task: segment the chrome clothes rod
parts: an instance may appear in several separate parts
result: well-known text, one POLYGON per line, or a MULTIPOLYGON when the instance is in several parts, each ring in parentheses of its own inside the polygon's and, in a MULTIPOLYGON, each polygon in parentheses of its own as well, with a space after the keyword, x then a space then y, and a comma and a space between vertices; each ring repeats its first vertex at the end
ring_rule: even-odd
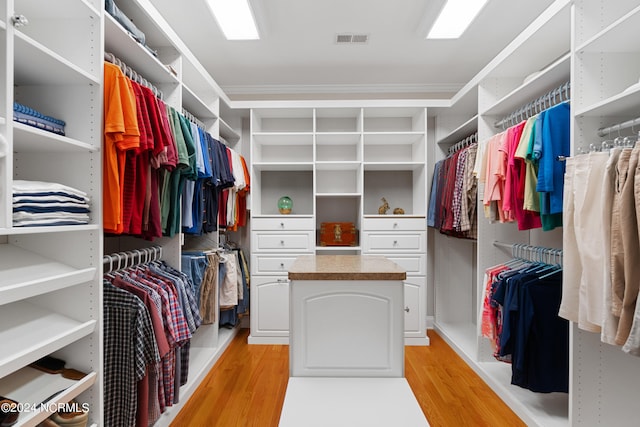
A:
POLYGON ((521 244, 509 244, 497 241, 493 241, 493 245, 500 248, 509 249, 512 257, 533 262, 540 262, 553 265, 562 265, 563 250, 551 248, 521 244))
POLYGON ((205 128, 204 122, 200 120, 194 115, 184 108, 182 108, 182 113, 187 119, 196 124, 196 125, 204 130, 205 128))
POLYGON ((451 146, 448 150, 448 154, 451 154, 459 150, 469 146, 473 144, 474 143, 478 142, 478 133, 476 132, 451 146))
POLYGON ((163 92, 134 70, 123 61, 115 56, 113 53, 108 52, 104 51, 104 58, 105 60, 118 66, 127 77, 136 82, 147 87, 152 90, 156 97, 162 100, 163 98, 163 92))
POLYGON ((110 254, 103 257, 103 273, 105 274, 143 264, 162 259, 162 247, 158 246, 152 246, 147 248, 138 249, 110 254))
POLYGON ((499 121, 494 123, 494 127, 505 129, 508 127, 513 126, 520 122, 536 115, 543 111, 561 103, 570 100, 570 82, 566 82, 531 102, 519 108, 499 121))
POLYGON ((599 129, 598 130, 598 136, 602 137, 606 137, 615 132, 620 132, 623 130, 636 127, 636 126, 640 126, 640 117, 635 119, 630 120, 611 126, 599 129))

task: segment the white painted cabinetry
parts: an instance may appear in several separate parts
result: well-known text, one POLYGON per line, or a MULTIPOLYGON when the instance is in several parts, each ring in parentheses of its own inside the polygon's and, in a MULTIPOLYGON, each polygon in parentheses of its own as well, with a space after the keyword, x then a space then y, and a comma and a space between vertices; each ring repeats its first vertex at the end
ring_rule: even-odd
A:
POLYGON ((289 306, 287 301, 275 301, 273 297, 285 285, 287 268, 297 255, 313 253, 322 254, 380 254, 388 257, 407 269, 405 319, 407 343, 426 344, 426 195, 426 108, 419 102, 400 102, 387 105, 353 106, 352 102, 312 105, 292 102, 253 108, 251 112, 251 157, 252 179, 251 228, 252 290, 251 342, 288 342, 288 330, 273 329, 271 319, 281 319, 280 308, 289 306), (323 222, 352 222, 360 232, 356 246, 320 246, 319 231, 323 222), (293 211, 287 215, 280 215, 277 206, 278 198, 288 195, 293 201, 293 211), (391 209, 383 215, 377 213, 384 197, 391 209), (404 214, 392 214, 394 208, 403 208, 404 214))

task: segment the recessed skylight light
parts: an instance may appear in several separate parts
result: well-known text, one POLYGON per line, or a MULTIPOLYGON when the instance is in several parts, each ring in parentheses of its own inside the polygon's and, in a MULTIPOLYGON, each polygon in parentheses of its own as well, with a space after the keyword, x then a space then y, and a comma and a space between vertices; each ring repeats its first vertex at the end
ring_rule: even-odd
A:
POLYGON ((213 13, 218 24, 225 36, 229 40, 255 40, 260 38, 258 33, 256 24, 248 0, 206 0, 213 13))
POLYGON ((427 36, 428 39, 444 39, 459 38, 468 27, 488 0, 447 0, 447 1, 441 12, 427 36))

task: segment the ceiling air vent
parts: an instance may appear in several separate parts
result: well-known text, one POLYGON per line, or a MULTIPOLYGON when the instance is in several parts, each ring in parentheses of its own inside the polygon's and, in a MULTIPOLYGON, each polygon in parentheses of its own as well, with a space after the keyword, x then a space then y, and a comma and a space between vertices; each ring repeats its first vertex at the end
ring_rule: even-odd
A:
POLYGON ((336 39, 336 43, 341 44, 363 44, 368 42, 369 35, 365 34, 348 34, 345 33, 341 34, 337 34, 336 39))

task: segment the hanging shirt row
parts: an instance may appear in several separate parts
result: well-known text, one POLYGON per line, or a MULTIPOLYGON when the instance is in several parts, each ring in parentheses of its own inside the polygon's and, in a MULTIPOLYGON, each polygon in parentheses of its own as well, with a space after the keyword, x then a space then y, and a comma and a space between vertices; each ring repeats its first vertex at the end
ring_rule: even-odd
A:
POLYGON ((220 249, 215 251, 186 251, 182 253, 182 270, 191 280, 194 286, 195 293, 202 317, 203 323, 210 324, 218 320, 221 326, 235 326, 239 317, 248 315, 249 309, 249 292, 250 278, 248 265, 244 253, 241 249, 220 249), (215 309, 219 307, 220 313, 215 309))
POLYGON ((104 62, 104 160, 103 219, 105 233, 134 235, 150 240, 163 236, 172 236, 181 231, 193 234, 215 231, 219 225, 233 229, 246 225, 246 195, 249 189, 249 175, 246 163, 242 157, 154 95, 150 89, 126 77, 118 66, 104 62))
POLYGON ((577 323, 579 328, 591 332, 600 333, 602 342, 622 346, 622 350, 640 357, 640 307, 637 303, 640 286, 640 268, 638 264, 640 257, 640 195, 640 145, 633 136, 630 146, 614 147, 609 151, 580 154, 568 159, 565 183, 565 202, 563 243, 565 250, 565 279, 560 316, 577 323))
POLYGON ((568 392, 569 368, 569 334, 568 321, 557 316, 562 294, 562 270, 558 266, 535 263, 515 259, 509 262, 488 268, 484 276, 483 302, 481 320, 481 335, 490 340, 495 358, 511 364, 512 374, 511 383, 535 392, 568 392))
POLYGON ((170 267, 162 261, 150 263, 105 275, 103 283, 104 333, 104 352, 105 426, 149 426, 157 421, 166 408, 179 402, 179 388, 187 382, 188 374, 190 342, 192 335, 202 322, 192 283, 188 276, 170 267))
POLYGON ((441 233, 453 236, 473 239, 477 239, 477 217, 476 213, 477 197, 477 182, 473 174, 475 164, 478 145, 474 144, 453 153, 435 164, 429 202, 427 225, 438 229, 441 233))
POLYGON ((570 144, 570 106, 568 102, 563 102, 540 113, 480 143, 479 148, 479 167, 476 171, 479 182, 484 183, 483 205, 485 217, 492 222, 517 222, 519 230, 527 230, 542 227, 546 232, 562 225, 563 182, 565 166, 564 157, 569 156, 570 144))

